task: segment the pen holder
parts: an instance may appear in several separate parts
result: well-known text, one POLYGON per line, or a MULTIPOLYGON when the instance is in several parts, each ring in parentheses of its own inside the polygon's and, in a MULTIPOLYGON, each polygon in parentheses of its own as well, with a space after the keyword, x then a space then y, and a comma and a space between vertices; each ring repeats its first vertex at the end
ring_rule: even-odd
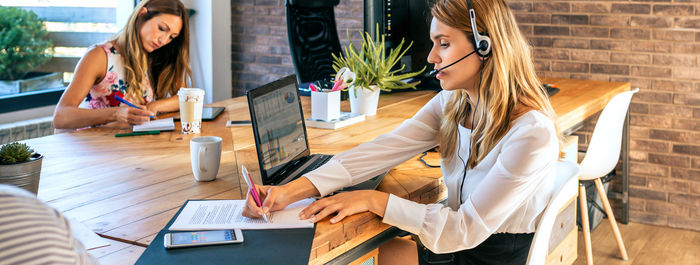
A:
POLYGON ((319 92, 311 91, 311 99, 312 119, 317 120, 329 121, 340 118, 340 91, 326 92, 319 92))

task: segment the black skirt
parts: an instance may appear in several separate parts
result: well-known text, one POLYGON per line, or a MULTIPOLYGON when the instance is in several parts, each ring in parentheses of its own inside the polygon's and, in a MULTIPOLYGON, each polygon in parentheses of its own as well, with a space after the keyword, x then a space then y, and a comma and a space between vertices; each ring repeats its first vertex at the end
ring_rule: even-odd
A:
POLYGON ((431 251, 418 242, 418 252, 419 264, 423 265, 442 264, 454 265, 458 264, 463 265, 487 265, 491 264, 506 265, 522 265, 526 264, 530 246, 535 233, 522 234, 500 233, 492 235, 479 245, 477 247, 452 253, 440 254, 436 254, 431 251))

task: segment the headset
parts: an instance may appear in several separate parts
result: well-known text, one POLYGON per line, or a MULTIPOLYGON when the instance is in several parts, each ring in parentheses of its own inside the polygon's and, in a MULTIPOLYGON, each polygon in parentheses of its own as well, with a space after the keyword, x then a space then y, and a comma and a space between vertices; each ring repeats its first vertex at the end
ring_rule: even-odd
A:
MULTIPOLYGON (((483 35, 478 32, 476 22, 474 9, 470 0, 466 0, 468 8, 469 15, 473 36, 473 40, 472 40, 475 50, 464 56, 458 60, 444 67, 431 71, 428 76, 433 76, 445 69, 452 66, 475 53, 477 53, 481 58, 482 66, 481 66, 479 83, 478 87, 481 87, 481 70, 483 70, 485 57, 489 56, 491 53, 491 42, 486 31, 483 35)), ((462 191, 466 177, 467 165, 469 157, 467 157, 467 162, 464 161, 459 154, 460 150, 461 142, 458 142, 458 146, 457 155, 464 165, 463 176, 458 195, 459 203, 462 204, 462 191)), ((475 107, 472 111, 471 128, 474 129, 474 116, 479 104, 479 97, 477 100, 475 107)), ((461 141, 461 136, 458 135, 458 141, 461 141)), ((471 138, 469 144, 469 149, 471 149, 471 138)), ((462 103, 460 97, 460 106, 462 103)), ((456 131, 459 133, 459 127, 456 131)), ((471 156, 471 152, 470 150, 469 156, 471 156)))

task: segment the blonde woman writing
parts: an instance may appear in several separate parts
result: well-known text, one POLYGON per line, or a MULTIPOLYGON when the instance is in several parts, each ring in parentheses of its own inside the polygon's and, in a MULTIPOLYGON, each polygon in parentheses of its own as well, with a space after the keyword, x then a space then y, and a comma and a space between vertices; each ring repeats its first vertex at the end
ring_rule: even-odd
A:
POLYGON ((438 0, 431 9, 432 19, 430 33, 433 45, 427 60, 434 65, 443 90, 412 117, 390 133, 337 155, 325 165, 286 185, 274 187, 258 187, 264 201, 262 209, 249 201, 245 215, 253 217, 282 208, 292 202, 314 195, 326 195, 341 188, 359 183, 393 167, 436 145, 440 146, 442 171, 448 191, 447 206, 440 204, 421 204, 376 190, 346 192, 316 201, 301 212, 300 217, 315 222, 330 216, 330 222, 335 223, 352 214, 369 211, 383 218, 383 222, 412 233, 419 239, 420 245, 405 239, 394 239, 380 248, 380 264, 525 264, 535 228, 551 195, 555 164, 559 153, 559 137, 553 121, 555 114, 536 76, 527 42, 519 30, 513 15, 503 0, 438 0), (473 22, 468 15, 471 4, 476 16, 473 22))
POLYGON ((58 129, 72 129, 105 124, 121 127, 144 123, 159 112, 176 111, 178 107, 177 91, 191 79, 191 71, 189 65, 189 41, 188 18, 184 5, 176 0, 144 0, 137 5, 124 28, 120 32, 116 38, 95 46, 81 59, 76 68, 73 80, 63 94, 54 112, 54 127, 58 129), (140 107, 139 109, 129 107, 118 101, 117 96, 140 107))

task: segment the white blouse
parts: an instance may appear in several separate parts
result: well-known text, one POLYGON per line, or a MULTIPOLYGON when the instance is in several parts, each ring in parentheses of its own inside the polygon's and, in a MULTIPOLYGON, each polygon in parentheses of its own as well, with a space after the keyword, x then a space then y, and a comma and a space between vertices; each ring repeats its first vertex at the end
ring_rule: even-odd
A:
MULTIPOLYGON (((464 202, 460 203, 458 196, 464 170, 464 163, 469 155, 470 130, 460 126, 459 155, 441 161, 441 170, 448 190, 447 207, 442 204, 421 204, 393 195, 389 197, 383 222, 417 235, 426 247, 436 253, 448 253, 476 247, 494 233, 533 233, 541 215, 552 194, 556 162, 559 150, 558 141, 552 120, 540 112, 532 110, 514 120, 511 129, 476 167, 467 171, 461 196, 464 202)), ((411 118, 389 133, 334 156, 329 162, 305 175, 323 196, 342 188, 363 182, 402 163, 418 154, 439 144, 439 129, 444 107, 451 95, 452 91, 441 91, 411 118)))

